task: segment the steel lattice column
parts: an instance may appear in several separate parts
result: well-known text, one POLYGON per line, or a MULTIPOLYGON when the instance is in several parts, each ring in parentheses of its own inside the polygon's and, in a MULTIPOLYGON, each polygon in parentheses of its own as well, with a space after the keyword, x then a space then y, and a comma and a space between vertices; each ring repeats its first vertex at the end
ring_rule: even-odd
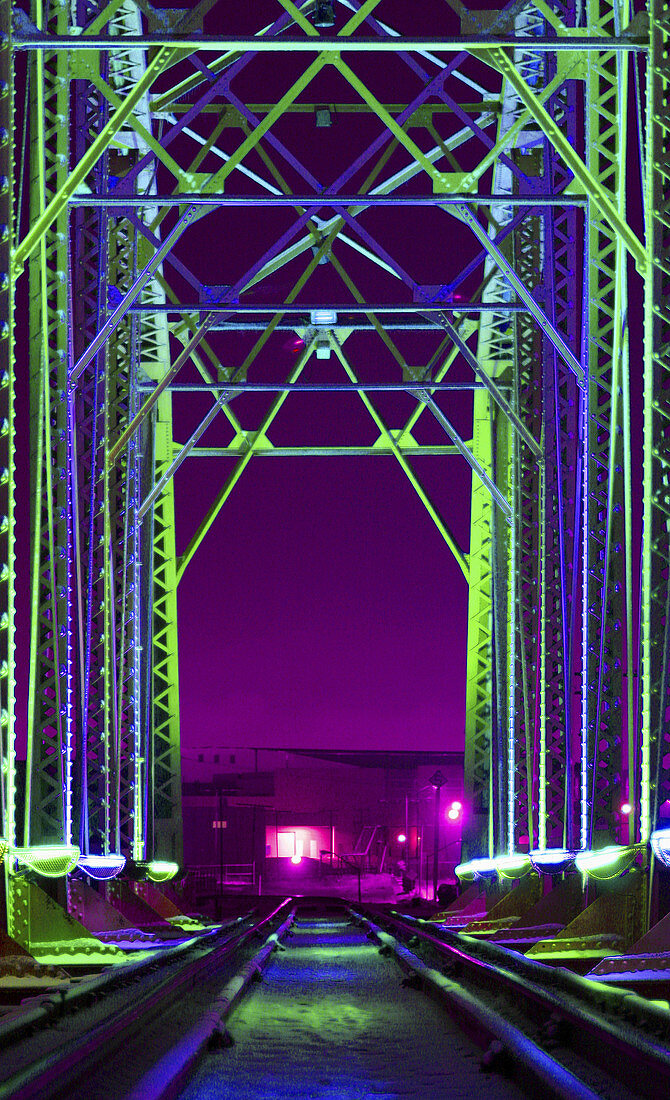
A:
MULTIPOLYGON (((75 565, 77 600, 77 722, 78 744, 77 788, 79 807, 79 843, 83 853, 107 854, 113 841, 109 822, 113 806, 109 788, 109 750, 104 672, 107 652, 105 573, 105 409, 104 392, 108 350, 101 347, 89 371, 74 392, 76 447, 76 491, 74 495, 75 565)), ((108 243, 107 218, 102 211, 79 208, 72 213, 74 225, 72 274, 74 318, 73 359, 76 363, 96 335, 99 319, 105 316, 108 291, 108 243)), ((109 119, 104 96, 88 81, 86 69, 75 82, 75 154, 78 161, 109 119)), ((85 184, 93 190, 103 190, 108 186, 109 156, 106 152, 94 167, 85 184)), ((81 3, 77 12, 79 25, 87 25, 99 13, 99 6, 81 3)), ((105 58, 103 70, 106 76, 109 64, 105 58)))
POLYGON ((0 190, 0 827, 1 847, 16 844, 16 791, 14 725, 15 646, 14 631, 15 566, 14 553, 14 401, 15 368, 14 353, 14 280, 10 265, 10 245, 14 235, 14 73, 11 43, 11 5, 3 0, 0 6, 0 32, 3 36, 0 51, 0 173, 3 178, 0 190))
MULTIPOLYGON (((627 620, 631 606, 630 555, 633 548, 626 545, 624 524, 631 512, 630 483, 624 480, 624 449, 631 430, 627 419, 628 355, 626 274, 627 255, 622 242, 600 216, 594 203, 589 208, 587 246, 588 268, 588 307, 587 328, 589 375, 586 434, 586 612, 587 651, 583 689, 586 694, 586 725, 582 762, 582 814, 580 838, 582 847, 600 846, 617 835, 618 808, 626 792, 629 743, 626 722, 632 726, 633 714, 626 713, 623 682, 624 671, 632 676, 630 644, 626 654, 627 620)), ((614 52, 588 58, 587 83, 586 151, 588 167, 625 218, 627 103, 627 61, 614 52)), ((620 34, 627 24, 626 13, 617 6, 598 0, 586 7, 589 28, 620 34)))
POLYGON ((668 232, 668 212, 670 208, 670 23, 668 9, 660 3, 651 4, 651 48, 647 86, 647 141, 645 146, 648 271, 646 287, 644 409, 644 532, 642 572, 641 675, 641 718, 639 766, 642 839, 646 839, 659 820, 660 807, 670 798, 670 599, 670 390, 667 379, 670 368, 670 303, 668 277, 670 266, 670 240, 668 232))
MULTIPOLYGON (((66 843, 72 842, 72 782, 73 718, 71 710, 72 674, 72 548, 69 405, 68 401, 69 299, 68 214, 63 210, 43 237, 29 260, 30 297, 31 437, 32 602, 26 807, 24 837, 25 844, 66 843)), ((31 146, 30 217, 35 222, 68 177, 68 159, 63 153, 63 135, 69 127, 69 58, 61 52, 43 52, 31 58, 31 146)), ((67 33, 69 27, 68 8, 59 5, 48 14, 45 29, 52 33, 67 33)), ((43 26, 42 8, 37 4, 32 11, 36 26, 43 26)))

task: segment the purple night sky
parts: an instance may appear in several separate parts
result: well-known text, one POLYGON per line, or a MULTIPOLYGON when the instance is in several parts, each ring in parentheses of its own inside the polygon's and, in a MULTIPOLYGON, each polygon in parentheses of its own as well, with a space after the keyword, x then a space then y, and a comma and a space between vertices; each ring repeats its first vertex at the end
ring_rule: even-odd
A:
MULTIPOLYGON (((179 589, 180 663, 183 744, 218 744, 387 749, 456 749, 463 746, 467 591, 463 574, 394 458, 262 458, 253 459, 185 573, 179 589)), ((414 463, 463 542, 467 539, 469 472, 454 476, 463 459, 422 457, 414 463)), ((193 459, 190 467, 210 467, 206 475, 178 486, 178 543, 182 550, 191 526, 184 513, 196 519, 196 503, 204 512, 217 487, 216 461, 193 459)), ((352 399, 340 394, 328 396, 338 421, 347 422, 344 405, 352 399)))

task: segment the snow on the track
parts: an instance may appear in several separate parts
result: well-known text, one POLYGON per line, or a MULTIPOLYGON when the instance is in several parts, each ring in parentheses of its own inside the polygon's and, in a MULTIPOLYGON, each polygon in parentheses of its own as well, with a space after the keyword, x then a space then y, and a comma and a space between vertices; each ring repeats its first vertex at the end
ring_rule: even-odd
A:
POLYGON ((185 1100, 219 1100, 257 1098, 264 1100, 352 1100, 406 1098, 417 1100, 494 1098, 498 1100, 518 1100, 522 1093, 508 1081, 480 1070, 481 1051, 462 1034, 448 1016, 422 993, 402 985, 402 975, 395 962, 378 954, 378 946, 368 941, 362 931, 347 923, 325 920, 296 923, 284 953, 274 955, 261 984, 254 986, 228 1024, 235 1045, 208 1055, 182 1095, 185 1100))

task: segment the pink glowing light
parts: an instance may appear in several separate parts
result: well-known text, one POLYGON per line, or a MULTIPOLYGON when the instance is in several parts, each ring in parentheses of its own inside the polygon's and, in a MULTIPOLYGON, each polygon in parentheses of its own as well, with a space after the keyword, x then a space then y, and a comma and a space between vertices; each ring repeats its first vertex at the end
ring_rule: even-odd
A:
POLYGON ((397 841, 402 844, 406 843, 407 838, 405 834, 403 833, 399 833, 397 837, 397 841))
POLYGON ((300 854, 296 853, 291 858, 291 860, 292 864, 297 865, 301 863, 302 857, 300 854))
POLYGON ((620 809, 621 814, 625 816, 629 816, 632 812, 633 807, 632 807, 631 803, 626 801, 621 804, 620 809))

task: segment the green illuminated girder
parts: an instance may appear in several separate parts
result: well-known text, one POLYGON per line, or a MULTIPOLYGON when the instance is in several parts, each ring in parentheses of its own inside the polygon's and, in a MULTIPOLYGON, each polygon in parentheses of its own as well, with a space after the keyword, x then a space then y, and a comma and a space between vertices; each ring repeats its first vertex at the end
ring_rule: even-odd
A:
MULTIPOLYGON (((70 624, 71 614, 68 432, 67 415, 68 294, 67 219, 61 210, 30 256, 29 277, 31 338, 29 350, 31 379, 31 571, 32 601, 27 773, 24 844, 68 842, 72 840, 71 784, 67 775, 71 765, 72 735, 69 712, 72 683, 70 624)), ((68 58, 57 53, 41 53, 32 58, 30 118, 33 138, 30 166, 30 218, 36 221, 67 178, 67 162, 62 156, 62 138, 69 124, 68 58)), ((67 8, 57 7, 49 16, 48 29, 57 34, 68 31, 67 8)), ((36 25, 43 26, 40 6, 32 10, 36 25)))
MULTIPOLYGON (((542 435, 544 443, 543 479, 541 483, 542 541, 541 563, 542 639, 540 666, 543 687, 541 712, 539 716, 541 776, 536 787, 540 813, 534 842, 541 840, 550 847, 576 844, 576 794, 572 774, 573 761, 579 757, 572 687, 581 670, 581 609, 574 580, 575 549, 582 530, 574 514, 581 496, 576 492, 578 472, 575 454, 579 432, 580 391, 577 376, 545 340, 542 349, 542 435)), ((568 207, 555 209, 543 225, 544 271, 552 271, 552 296, 546 295, 545 304, 568 346, 579 356, 579 264, 576 259, 581 211, 568 207)), ((568 141, 574 144, 579 136, 575 120, 577 92, 576 80, 566 81, 548 103, 548 110, 568 141)), ((572 175, 559 157, 550 154, 543 164, 547 190, 562 191, 572 175)), ((549 79, 561 59, 546 58, 545 79, 549 79)), ((529 755, 527 767, 531 770, 533 756, 529 755)))
MULTIPOLYGON (((561 534, 554 483, 548 480, 556 468, 556 440, 552 422, 562 372, 572 376, 572 367, 528 315, 520 315, 515 324, 515 387, 518 409, 533 437, 541 441, 542 452, 539 463, 523 440, 518 440, 514 453, 515 536, 511 566, 515 591, 513 604, 514 670, 510 693, 510 739, 507 793, 509 815, 507 848, 562 845, 564 834, 566 759, 566 721, 563 664, 568 659, 562 645, 563 624, 562 586, 568 583, 558 563, 561 534), (556 360, 556 378, 551 356, 556 360)), ((553 118, 557 98, 565 93, 565 78, 572 74, 574 66, 564 70, 530 51, 517 59, 513 75, 503 66, 510 93, 514 92, 535 118, 541 110, 565 142, 565 136, 553 118), (542 92, 526 95, 528 84, 543 84, 542 92)), ((543 217, 529 217, 513 235, 513 261, 522 283, 530 290, 541 292, 549 260, 548 223, 543 217)), ((542 179, 545 191, 552 190, 551 159, 541 145, 530 152, 516 151, 515 157, 528 173, 542 179)), ((537 14, 525 13, 528 31, 543 29, 537 14)), ((575 359, 575 352, 560 323, 556 329, 575 359)), ((551 319, 553 303, 547 300, 543 304, 551 319)))
MULTIPOLYGON (((78 840, 84 853, 105 853, 118 850, 116 771, 111 758, 109 669, 110 651, 109 622, 109 586, 106 567, 109 556, 107 508, 109 487, 105 475, 105 429, 109 408, 105 396, 109 389, 107 350, 102 348, 88 375, 73 392, 76 478, 72 502, 74 532, 74 575, 78 595, 73 633, 77 648, 76 701, 73 711, 77 737, 76 789, 80 815, 78 840)), ((110 246, 106 223, 95 211, 77 211, 73 214, 71 292, 73 337, 72 358, 75 363, 93 338, 107 302, 110 246)), ((74 159, 78 164, 105 124, 104 103, 89 83, 80 80, 70 86, 76 90, 73 107, 75 136, 74 159)), ((109 170, 107 156, 103 156, 89 180, 94 188, 109 170)))
MULTIPOLYGON (((630 530, 630 463, 628 410, 627 339, 623 328, 612 320, 625 317, 625 251, 630 251, 640 265, 640 245, 628 225, 622 197, 626 110, 625 83, 618 70, 627 64, 607 54, 589 57, 590 84, 586 88, 588 130, 584 163, 560 129, 546 100, 546 90, 527 87, 532 66, 536 86, 538 58, 530 54, 530 73, 524 73, 523 58, 487 57, 507 78, 509 94, 515 92, 597 206, 598 231, 589 233, 593 261, 589 273, 591 341, 588 436, 591 487, 585 519, 589 533, 588 559, 591 579, 585 610, 589 670, 583 669, 585 699, 593 732, 595 699, 601 700, 597 721, 608 715, 610 730, 583 747, 595 767, 594 810, 600 831, 595 840, 616 839, 615 803, 621 796, 621 778, 631 764, 632 709, 630 692, 626 713, 627 729, 622 729, 621 677, 626 653, 632 654, 630 554, 622 547, 630 530), (614 401, 609 400, 608 385, 614 390, 614 401)), ((516 590, 513 608, 494 600, 489 669, 502 676, 495 661, 496 639, 502 637, 499 619, 511 612, 516 643, 511 720, 516 726, 507 757, 508 845, 513 848, 523 836, 542 846, 565 843, 569 824, 565 814, 570 805, 567 734, 572 652, 563 652, 570 630, 562 616, 570 613, 569 579, 565 567, 573 538, 569 532, 558 537, 554 490, 521 441, 516 440, 513 488, 515 503, 515 536, 510 545, 516 590), (533 822, 533 802, 540 812, 536 827, 533 822), (564 661, 570 662, 566 679, 564 661)), ((516 386, 522 415, 535 438, 545 437, 547 471, 560 476, 566 496, 565 443, 566 390, 559 375, 550 383, 550 350, 526 315, 516 317, 516 386), (551 441, 554 404, 562 421, 556 440, 551 441)), ((514 236, 514 267, 526 288, 532 289, 544 261, 540 219, 527 219, 514 236)), ((478 680, 484 686, 486 661, 476 661, 477 645, 470 650, 468 725, 466 741, 467 782, 472 786, 472 768, 486 760, 486 751, 475 751, 476 715, 486 692, 477 695, 478 680)), ((496 727, 499 698, 491 699, 490 791, 499 790, 506 762, 496 727)), ((499 849, 498 807, 491 799, 489 846, 499 849)), ((475 605, 470 631, 483 648, 487 641, 475 605)), ((591 12, 590 21, 611 29, 612 11, 591 12)), ((483 521, 478 509, 472 511, 473 543, 483 521)), ((583 814, 592 797, 585 781, 582 792, 583 814)), ((583 844, 591 843, 590 825, 582 834, 583 844)), ((471 561, 472 576, 481 571, 481 564, 471 561)), ((479 795, 486 790, 480 775, 479 795)), ((543 67, 546 83, 552 71, 543 67)))
POLYGON ((8 181, 8 186, 0 195, 0 225, 7 228, 0 233, 0 279, 4 276, 0 299, 0 833, 10 845, 16 843, 16 778, 14 732, 15 677, 14 670, 14 597, 15 569, 14 534, 14 388, 15 374, 14 351, 14 281, 10 271, 10 249, 14 234, 13 198, 14 190, 14 83, 13 60, 9 39, 11 24, 11 6, 8 0, 0 0, 0 31, 6 38, 4 47, 0 48, 0 75, 8 91, 0 101, 0 126, 9 134, 9 140, 0 150, 0 172, 8 181))
MULTIPOLYGON (((543 462, 538 463, 524 442, 519 440, 514 453, 515 530, 514 593, 514 674, 511 721, 514 726, 513 762, 509 774, 510 821, 508 845, 516 848, 521 836, 529 836, 533 847, 534 805, 537 809, 537 828, 541 840, 546 816, 546 778, 544 632, 543 613, 543 549, 544 521, 543 462), (535 775, 534 759, 540 773, 535 775)), ((515 387, 520 415, 535 438, 542 438, 543 360, 542 334, 527 314, 515 319, 515 387)), ((514 235, 514 262, 521 279, 531 288, 540 283, 543 261, 540 218, 526 218, 514 235)))
MULTIPOLYGON (((464 859, 505 848, 508 810, 503 797, 506 789, 509 669, 510 557, 512 531, 482 483, 473 476, 471 493, 466 692, 465 792, 472 810, 464 842, 464 859)), ((500 411, 487 391, 479 391, 474 394, 472 452, 507 499, 511 499, 510 460, 515 437, 510 421, 500 411)), ((476 357, 489 376, 499 381, 512 377, 513 343, 507 314, 489 314, 480 321, 476 357)), ((483 295, 486 301, 506 301, 506 289, 492 264, 486 265, 490 281, 483 295)))
MULTIPOLYGON (((167 392, 160 397, 137 439, 131 438, 114 462, 108 464, 109 476, 117 479, 117 494, 123 518, 114 535, 119 585, 124 585, 115 626, 119 760, 120 833, 122 849, 138 860, 158 858, 182 862, 181 781, 176 583, 173 482, 167 483, 144 521, 138 521, 139 505, 172 458, 172 396, 167 392)), ((119 379, 119 416, 108 437, 110 450, 141 405, 137 382, 162 378, 171 360, 166 316, 124 319, 111 344, 131 348, 129 363, 119 379)), ((153 256, 153 248, 127 220, 112 222, 112 239, 129 243, 122 272, 118 267, 113 281, 121 293, 153 256)), ((144 51, 119 49, 115 55, 114 86, 120 97, 129 97, 135 84, 142 81, 147 66, 144 51)), ((127 122, 137 131, 140 156, 150 147, 150 107, 146 93, 137 102, 127 122)), ((136 5, 125 0, 113 22, 120 36, 136 33, 141 21, 136 5)), ((145 301, 166 302, 161 267, 143 291, 145 301)), ((155 180, 150 171, 140 174, 137 186, 142 194, 155 191, 155 180)), ((146 207, 142 215, 148 225, 156 226, 160 221, 158 208, 146 207)))
MULTIPOLYGON (((629 758, 634 716, 624 697, 624 672, 631 655, 631 546, 626 542, 625 524, 630 522, 631 505, 629 471, 626 478, 624 457, 630 434, 628 415, 627 258, 624 241, 592 202, 588 214, 588 346, 589 382, 587 392, 588 429, 586 475, 586 606, 587 652, 582 687, 586 694, 586 759, 582 760, 581 846, 586 848, 616 839, 620 804, 629 795, 624 781, 635 762, 629 758)), ((610 52, 587 58, 587 165, 623 219, 626 212, 627 89, 628 61, 610 52)), ((612 33, 618 24, 617 5, 593 0, 586 6, 590 28, 612 33)), ((620 17, 625 28, 628 16, 623 10, 620 17)), ((628 680, 632 681, 632 664, 628 664, 628 680)))
MULTIPOLYGON (((492 522, 493 507, 490 496, 479 481, 473 479, 471 498, 470 529, 470 558, 468 603, 466 725, 464 764, 464 791, 472 811, 465 836, 463 859, 489 854, 490 842, 492 721, 493 717, 492 682, 492 646, 493 590, 491 558, 492 522)), ((473 452, 486 471, 492 471, 491 414, 491 398, 484 392, 475 394, 473 405, 473 452)), ((479 354, 486 366, 482 344, 480 339, 479 354)))
MULTIPOLYGON (((470 810, 468 827, 464 836, 464 858, 505 850, 507 838, 506 776, 508 764, 509 619, 511 588, 510 556, 512 529, 482 483, 473 476, 471 492, 467 655, 466 726, 464 769, 464 788, 470 810)), ((510 451, 515 445, 514 434, 509 421, 496 407, 488 393, 479 391, 474 394, 472 451, 478 461, 495 480, 498 488, 506 498, 510 498, 510 451)), ((479 328, 478 357, 494 378, 503 377, 504 364, 494 358, 493 349, 479 328)), ((503 315, 490 317, 490 326, 505 341, 503 315)))
MULTIPOLYGON (((105 486, 104 541, 100 562, 104 571, 105 637, 105 656, 100 675, 103 686, 110 802, 110 811, 105 825, 112 850, 128 855, 133 850, 135 803, 135 732, 137 717, 135 704, 136 616, 133 522, 134 508, 139 492, 137 464, 129 447, 112 466, 108 461, 109 448, 127 422, 132 407, 131 380, 139 349, 131 318, 125 317, 107 348, 105 379, 105 456, 103 477, 105 486)), ((135 261, 135 234, 125 219, 109 219, 109 282, 123 294, 132 281, 135 261)))
POLYGON ((647 82, 645 171, 648 255, 649 263, 645 292, 644 461, 642 582, 640 752, 638 763, 640 777, 641 839, 647 839, 651 830, 660 824, 659 809, 670 796, 669 654, 670 650, 670 588, 667 576, 670 559, 670 375, 670 299, 668 277, 670 270, 670 241, 668 233, 668 212, 670 205, 670 16, 667 5, 656 0, 651 5, 651 49, 647 82))
MULTIPOLYGON (((514 849, 522 835, 532 833, 531 781, 533 727, 528 709, 535 692, 528 693, 527 636, 536 612, 537 591, 523 579, 523 570, 537 565, 537 557, 527 545, 537 527, 537 457, 496 408, 488 395, 474 395, 473 453, 494 474, 496 482, 513 507, 512 527, 508 529, 473 479, 471 513, 465 763, 465 790, 475 812, 465 831, 463 858, 514 849)), ((536 441, 541 437, 537 395, 528 375, 537 362, 538 331, 531 316, 520 313, 512 323, 503 312, 480 320, 477 357, 491 377, 511 381, 515 411, 536 441)), ((539 237, 537 219, 527 218, 512 236, 514 270, 530 290, 539 268, 539 237)), ((513 150, 520 137, 520 120, 526 117, 520 100, 511 86, 503 81, 496 153, 513 150)), ((511 290, 498 266, 488 257, 485 268, 486 285, 482 300, 509 302, 511 290)), ((496 193, 513 193, 512 171, 500 161, 495 162, 494 183, 496 193)), ((499 207, 489 235, 512 218, 512 207, 499 207)), ((519 51, 515 61, 522 71, 528 57, 519 51)))
MULTIPOLYGON (((169 480, 153 507, 153 613, 151 627, 151 693, 150 712, 152 756, 149 786, 152 820, 147 823, 147 847, 157 858, 183 862, 179 704, 176 561, 174 515, 174 482, 169 480)), ((159 400, 154 432, 155 480, 159 478, 173 457, 171 396, 167 395, 159 400)))
MULTIPOLYGON (((125 318, 109 346, 102 348, 77 387, 77 428, 79 448, 77 573, 82 594, 79 630, 84 645, 80 652, 81 679, 80 738, 86 737, 85 819, 82 826, 82 844, 93 852, 133 854, 136 787, 135 717, 136 577, 132 504, 139 491, 136 464, 126 451, 113 469, 106 460, 110 444, 127 420, 130 403, 130 376, 138 345, 129 317, 125 318)), ((108 287, 126 288, 132 278, 135 260, 134 233, 122 218, 102 222, 97 235, 91 227, 74 235, 74 299, 91 294, 92 274, 99 286, 94 283, 92 313, 76 332, 75 361, 84 353, 106 312, 108 287)), ((78 119, 80 128, 86 123, 86 143, 77 163, 85 161, 86 151, 106 128, 100 95, 88 84, 84 84, 87 113, 78 119)), ((124 54, 119 49, 110 60, 109 81, 122 91, 124 54)), ((99 179, 106 179, 108 168, 105 154, 97 170, 99 179)))
MULTIPOLYGON (((181 863, 183 858, 176 578, 174 484, 169 480, 141 524, 137 520, 137 508, 173 458, 172 398, 169 391, 162 394, 142 426, 137 447, 133 440, 129 449, 141 452, 137 464, 137 497, 132 504, 136 536, 133 550, 138 567, 136 578, 134 683, 135 703, 135 786, 132 852, 135 859, 157 858, 181 863)), ((133 386, 131 415, 137 412, 141 403, 136 387, 137 377, 159 381, 169 368, 170 353, 166 315, 148 316, 133 323, 140 350, 133 386)), ((165 302, 161 269, 145 290, 146 300, 165 302)), ((145 239, 138 242, 138 264, 145 264, 151 250, 145 239)), ((158 212, 152 206, 144 214, 150 223, 158 212)), ((207 381, 212 375, 203 367, 207 381)))

